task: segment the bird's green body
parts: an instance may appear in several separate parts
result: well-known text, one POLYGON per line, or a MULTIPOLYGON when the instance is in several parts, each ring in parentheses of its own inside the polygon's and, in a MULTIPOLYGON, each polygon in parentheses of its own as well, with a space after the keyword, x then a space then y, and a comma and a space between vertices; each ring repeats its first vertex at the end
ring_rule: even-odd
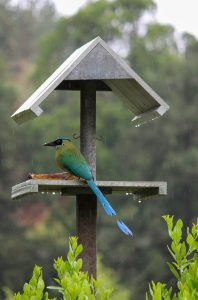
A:
POLYGON ((92 175, 91 170, 87 164, 87 163, 84 157, 78 149, 72 142, 68 140, 64 140, 63 144, 61 145, 56 146, 55 159, 57 164, 61 169, 66 170, 77 176, 84 178, 86 180, 90 180, 92 179, 92 175))
MULTIPOLYGON (((85 179, 87 183, 91 189, 98 199, 105 211, 109 216, 116 216, 116 212, 111 206, 94 181, 91 170, 84 157, 78 149, 69 138, 60 138, 50 143, 46 143, 45 146, 52 146, 56 147, 55 155, 55 159, 58 166, 63 170, 67 170, 74 175, 85 179)), ((121 221, 117 220, 116 223, 120 230, 127 235, 132 235, 131 230, 121 221)))

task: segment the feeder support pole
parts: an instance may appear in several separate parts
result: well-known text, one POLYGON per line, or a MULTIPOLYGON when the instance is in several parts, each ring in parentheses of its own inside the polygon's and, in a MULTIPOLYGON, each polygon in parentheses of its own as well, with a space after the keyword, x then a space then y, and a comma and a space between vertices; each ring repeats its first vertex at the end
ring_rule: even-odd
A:
MULTIPOLYGON (((96 279, 96 230, 97 208, 97 200, 95 196, 91 194, 81 195, 77 195, 76 212, 76 222, 77 234, 79 238, 79 242, 82 243, 83 247, 82 260, 83 258, 83 270, 88 272, 89 275, 93 275, 96 279)), ((96 178, 96 87, 94 81, 84 81, 83 85, 81 89, 80 100, 80 147, 81 151, 85 157, 92 170, 94 178, 96 178)))

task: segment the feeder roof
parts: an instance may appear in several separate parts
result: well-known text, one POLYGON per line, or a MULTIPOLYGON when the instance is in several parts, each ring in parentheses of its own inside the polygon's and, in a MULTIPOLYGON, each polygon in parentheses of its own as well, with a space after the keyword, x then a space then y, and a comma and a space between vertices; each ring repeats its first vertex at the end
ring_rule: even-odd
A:
POLYGON ((163 115, 169 108, 169 107, 156 92, 153 91, 122 58, 117 55, 99 36, 91 41, 74 51, 57 69, 27 100, 11 117, 19 124, 41 115, 43 111, 40 106, 40 105, 54 89, 66 89, 67 83, 80 82, 83 84, 84 80, 94 80, 102 82, 107 89, 112 91, 115 94, 127 105, 129 109, 135 116, 132 121, 137 125, 141 124, 163 115))

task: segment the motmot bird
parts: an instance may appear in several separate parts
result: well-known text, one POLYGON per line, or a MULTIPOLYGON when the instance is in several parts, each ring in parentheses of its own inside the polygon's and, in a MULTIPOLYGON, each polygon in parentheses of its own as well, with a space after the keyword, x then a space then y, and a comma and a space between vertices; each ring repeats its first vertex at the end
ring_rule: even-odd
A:
MULTIPOLYGON (((97 186, 94 180, 91 169, 82 154, 75 145, 69 138, 59 138, 49 143, 45 143, 44 146, 51 146, 55 147, 55 157, 56 163, 61 169, 69 171, 72 174, 78 177, 85 179, 88 185, 96 196, 106 213, 110 216, 117 216, 115 211, 100 190, 97 186)), ((117 219, 116 223, 119 228, 124 234, 132 236, 132 231, 121 221, 117 219)))

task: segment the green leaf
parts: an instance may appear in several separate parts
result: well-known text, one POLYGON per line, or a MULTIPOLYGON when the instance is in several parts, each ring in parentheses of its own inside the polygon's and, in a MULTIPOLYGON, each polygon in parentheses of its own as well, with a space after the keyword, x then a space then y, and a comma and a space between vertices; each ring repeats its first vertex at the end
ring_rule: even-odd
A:
POLYGON ((35 265, 33 272, 33 274, 37 277, 39 277, 41 273, 41 268, 39 266, 35 265))
POLYGON ((179 274, 176 269, 175 269, 171 263, 167 262, 167 264, 169 267, 174 276, 179 280, 180 280, 180 278, 179 274))
POLYGON ((183 228, 183 221, 180 219, 178 219, 176 223, 176 227, 177 227, 181 229, 183 228))
POLYGON ((77 247, 77 237, 76 237, 73 236, 69 238, 69 250, 73 253, 74 253, 77 247))
POLYGON ((191 247, 195 240, 191 233, 190 232, 187 236, 186 241, 190 247, 191 247))
POLYGON ((82 254, 83 248, 82 244, 81 243, 80 246, 79 244, 77 248, 76 249, 75 254, 76 258, 81 252, 82 254))
POLYGON ((75 266, 75 271, 79 272, 82 268, 83 263, 82 260, 83 259, 78 259, 75 266))
MULTIPOLYGON (((150 294, 153 298, 153 291, 150 284, 149 283, 149 288, 150 294)), ((152 282, 152 287, 154 283, 155 282, 152 282)))
POLYGON ((196 224, 193 224, 192 229, 192 233, 194 237, 197 237, 198 235, 198 219, 196 224))
POLYGON ((72 252, 72 251, 69 250, 68 254, 67 255, 68 262, 71 264, 74 262, 75 258, 72 252))
MULTIPOLYGON (((44 295, 44 299, 42 300, 49 300, 49 297, 47 291, 44 295)), ((54 300, 56 300, 55 297, 54 300)), ((53 300, 52 298, 51 300, 53 300)))
POLYGON ((49 286, 46 288, 53 290, 63 290, 63 288, 55 286, 49 286))
MULTIPOLYGON (((169 248, 169 246, 167 246, 168 250, 172 256, 174 260, 175 258, 175 254, 174 253, 176 250, 175 245, 173 248, 174 252, 170 250, 172 249, 169 248)), ((171 245, 172 248, 172 244, 174 244, 173 242, 171 245)))
POLYGON ((168 228, 169 233, 173 232, 172 231, 173 226, 173 222, 174 216, 169 217, 171 216, 169 215, 166 215, 162 216, 165 221, 166 221, 168 228))
POLYGON ((181 247, 180 252, 182 257, 185 257, 186 255, 186 246, 184 241, 181 245, 181 247))
POLYGON ((67 288, 68 284, 68 282, 66 278, 62 278, 60 283, 62 288, 65 289, 67 288))
POLYGON ((181 240, 182 235, 182 231, 183 223, 181 219, 179 219, 176 223, 176 224, 172 232, 171 236, 174 241, 174 242, 178 244, 181 240))

